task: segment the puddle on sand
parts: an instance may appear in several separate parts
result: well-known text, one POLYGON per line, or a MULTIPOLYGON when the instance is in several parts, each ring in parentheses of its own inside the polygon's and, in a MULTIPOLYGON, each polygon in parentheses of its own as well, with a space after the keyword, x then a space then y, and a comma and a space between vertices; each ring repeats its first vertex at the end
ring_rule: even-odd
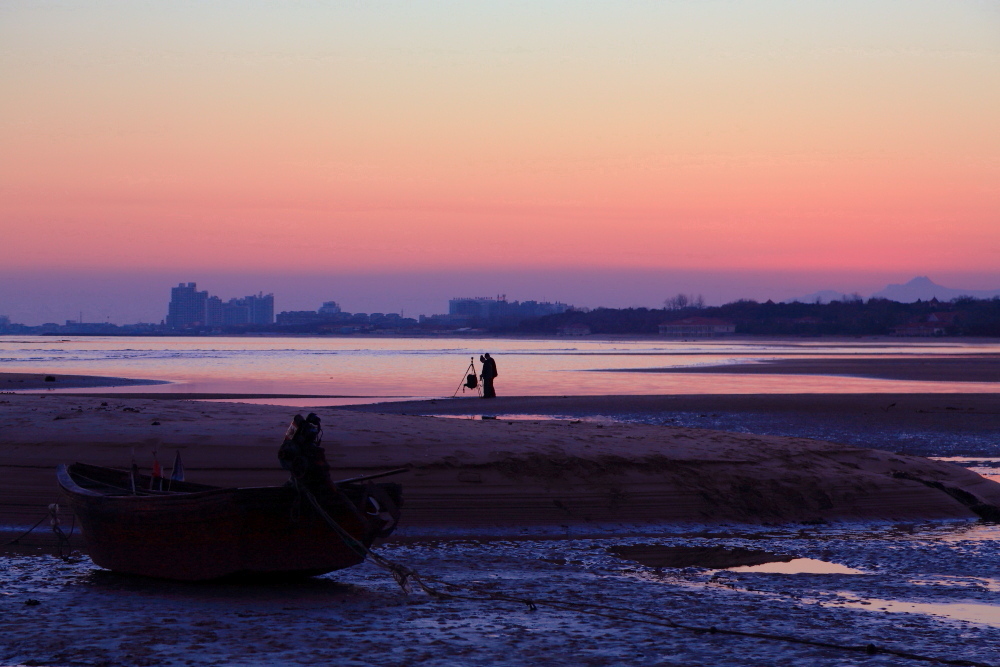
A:
POLYGON ((1000 541, 1000 524, 974 523, 961 529, 939 535, 934 539, 944 542, 977 541, 989 542, 1000 541))
POLYGON ((731 567, 726 569, 732 572, 782 574, 833 574, 837 575, 864 574, 862 571, 839 564, 810 558, 796 558, 783 562, 771 562, 758 565, 752 565, 731 567))
POLYGON ((823 602, 823 606, 832 606, 864 609, 868 611, 878 611, 890 613, 904 613, 936 616, 996 627, 1000 627, 1000 605, 995 605, 967 602, 927 603, 865 598, 850 593, 842 592, 837 594, 842 599, 832 603, 823 602))
POLYGON ((606 424, 616 423, 614 419, 598 416, 579 416, 544 414, 488 414, 426 414, 418 416, 426 416, 449 419, 480 420, 514 421, 577 422, 584 422, 606 424))
POLYGON ((951 457, 928 457, 933 460, 954 463, 993 481, 1000 482, 1000 458, 992 457, 949 456, 951 457))
POLYGON ((862 571, 839 564, 810 558, 801 558, 788 555, 782 555, 763 550, 725 547, 680 547, 648 544, 608 548, 609 552, 621 558, 637 562, 648 567, 661 568, 683 568, 692 567, 746 573, 781 574, 823 574, 842 575, 865 574, 862 571))
POLYGON ((979 577, 961 577, 942 575, 938 575, 933 577, 915 578, 909 579, 909 584, 916 586, 927 586, 974 589, 992 592, 1000 592, 1000 579, 995 579, 979 577))
POLYGON ((793 560, 793 556, 775 554, 767 551, 741 548, 668 546, 652 544, 610 547, 608 552, 621 558, 637 562, 648 567, 661 568, 680 568, 693 567, 709 569, 723 569, 741 566, 757 566, 793 560))

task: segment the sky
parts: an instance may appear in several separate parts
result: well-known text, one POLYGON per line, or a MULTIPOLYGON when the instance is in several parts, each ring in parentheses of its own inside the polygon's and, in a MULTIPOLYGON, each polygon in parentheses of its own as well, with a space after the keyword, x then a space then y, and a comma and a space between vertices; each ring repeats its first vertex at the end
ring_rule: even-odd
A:
POLYGON ((868 293, 922 274, 950 287, 1000 289, 1000 4, 992 0, 867 0, 415 2, 0 2, 0 314, 28 323, 74 319, 121 322, 163 319, 171 285, 190 280, 225 298, 274 291, 278 310, 311 308, 333 298, 352 311, 442 313, 449 297, 506 294, 513 299, 556 299, 582 306, 655 306, 679 291, 704 293, 709 303, 740 298, 783 299, 823 289, 868 293))

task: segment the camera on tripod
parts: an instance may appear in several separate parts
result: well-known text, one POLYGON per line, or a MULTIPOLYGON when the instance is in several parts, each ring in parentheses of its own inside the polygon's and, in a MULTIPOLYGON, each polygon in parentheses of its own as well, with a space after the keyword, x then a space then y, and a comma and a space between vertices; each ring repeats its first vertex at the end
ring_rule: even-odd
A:
POLYGON ((479 396, 482 397, 482 389, 479 384, 478 377, 474 363, 474 357, 470 357, 470 363, 464 374, 464 381, 461 381, 452 397, 456 397, 460 388, 464 394, 466 389, 471 389, 476 390, 479 396))

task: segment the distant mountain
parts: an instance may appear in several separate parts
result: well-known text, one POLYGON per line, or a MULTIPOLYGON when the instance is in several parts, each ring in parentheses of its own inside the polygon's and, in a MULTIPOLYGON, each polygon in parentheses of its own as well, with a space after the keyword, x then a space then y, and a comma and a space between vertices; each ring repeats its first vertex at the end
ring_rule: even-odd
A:
POLYGON ((796 302, 808 304, 812 304, 816 303, 825 304, 835 301, 851 300, 849 295, 833 290, 822 290, 804 296, 786 300, 785 303, 792 303, 796 302))
POLYGON ((919 300, 926 301, 935 298, 940 301, 947 301, 962 296, 968 296, 980 299, 988 299, 1000 295, 1000 290, 979 290, 955 289, 937 285, 925 276, 915 278, 904 284, 891 284, 879 291, 872 294, 872 298, 883 298, 902 303, 911 303, 919 300))

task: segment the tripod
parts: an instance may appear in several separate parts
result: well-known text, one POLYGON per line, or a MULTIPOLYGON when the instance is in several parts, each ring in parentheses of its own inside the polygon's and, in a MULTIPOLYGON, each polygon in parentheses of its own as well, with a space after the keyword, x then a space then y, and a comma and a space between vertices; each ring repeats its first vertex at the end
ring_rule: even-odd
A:
POLYGON ((464 388, 476 389, 479 397, 482 397, 483 393, 481 385, 477 381, 478 376, 474 364, 474 357, 470 357, 470 362, 469 366, 463 374, 463 378, 452 397, 457 397, 458 389, 462 389, 464 394, 464 388))

